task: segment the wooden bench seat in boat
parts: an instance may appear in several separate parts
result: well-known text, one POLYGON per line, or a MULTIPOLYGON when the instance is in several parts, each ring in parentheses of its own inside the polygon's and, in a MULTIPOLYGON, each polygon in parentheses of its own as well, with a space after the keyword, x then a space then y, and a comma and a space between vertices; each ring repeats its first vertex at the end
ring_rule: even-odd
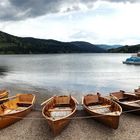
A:
POLYGON ((100 113, 110 113, 111 111, 109 108, 112 106, 110 105, 95 105, 91 106, 88 106, 89 109, 95 112, 100 113))
POLYGON ((19 102, 18 101, 17 106, 22 107, 29 107, 31 104, 31 102, 19 102))
POLYGON ((98 109, 107 108, 111 107, 111 105, 92 105, 88 106, 89 109, 94 110, 98 109))
POLYGON ((89 95, 84 97, 85 99, 85 103, 88 107, 90 104, 98 104, 99 102, 98 96, 96 95, 90 95, 92 96, 89 95))
POLYGON ((112 106, 110 105, 97 105, 95 106, 88 106, 90 109, 97 113, 102 113, 106 115, 116 115, 121 113, 118 111, 114 111, 112 112, 109 108, 112 106))
POLYGON ((4 115, 9 114, 11 114, 19 112, 22 110, 26 109, 28 107, 19 107, 15 109, 7 108, 4 110, 4 115))
POLYGON ((64 117, 68 115, 72 112, 72 109, 69 107, 57 107, 55 108, 47 110, 51 113, 50 114, 51 118, 56 119, 58 119, 64 117))
POLYGON ((69 107, 57 107, 55 108, 47 110, 50 112, 59 111, 71 111, 73 110, 69 107))

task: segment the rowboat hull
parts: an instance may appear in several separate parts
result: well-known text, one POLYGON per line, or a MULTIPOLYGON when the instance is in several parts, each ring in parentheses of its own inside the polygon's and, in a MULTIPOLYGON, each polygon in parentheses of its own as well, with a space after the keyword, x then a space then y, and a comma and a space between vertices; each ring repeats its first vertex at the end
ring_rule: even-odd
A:
POLYGON ((31 112, 32 108, 30 108, 26 110, 25 111, 14 114, 4 116, 0 116, 0 129, 2 129, 20 120, 24 118, 22 117, 24 117, 31 112))
MULTIPOLYGON (((56 96, 54 97, 49 99, 45 106, 43 107, 42 112, 42 113, 46 120, 53 133, 54 136, 58 135, 70 122, 71 120, 71 116, 72 118, 75 114, 77 109, 76 101, 72 96, 71 101, 71 102, 73 105, 73 109, 71 113, 63 117, 56 119, 51 118, 51 117, 46 115, 46 112, 50 112, 48 111, 50 106, 52 109, 52 105, 54 105, 54 103, 55 97, 59 98, 60 97, 64 97, 62 96, 56 96)), ((64 96, 67 97, 69 96, 64 96)))
POLYGON ((123 61, 123 64, 134 65, 140 65, 140 62, 128 61, 123 61))
POLYGON ((9 100, 0 105, 0 129, 4 128, 22 119, 29 113, 30 113, 33 107, 35 100, 35 96, 32 94, 18 94, 15 96, 13 96, 14 99, 9 100))
POLYGON ((54 121, 47 119, 46 119, 48 124, 52 131, 54 135, 55 136, 59 134, 59 132, 60 134, 62 130, 66 127, 67 127, 71 120, 71 116, 72 118, 75 114, 75 111, 73 114, 66 118, 54 121))
POLYGON ((92 118, 106 125, 107 126, 112 127, 110 128, 117 129, 119 125, 119 123, 120 115, 116 116, 105 115, 96 113, 89 110, 90 109, 85 108, 86 112, 87 112, 94 117, 92 118))
POLYGON ((118 91, 120 92, 116 92, 110 93, 111 98, 121 106, 124 111, 129 111, 127 112, 134 113, 140 115, 140 106, 139 104, 135 105, 137 104, 132 104, 138 101, 140 104, 140 97, 136 96, 137 95, 128 94, 123 91, 118 91))
POLYGON ((124 112, 125 111, 129 113, 129 112, 132 113, 140 115, 140 107, 130 105, 124 104, 120 102, 116 101, 122 108, 124 112))
MULTIPOLYGON (((102 97, 95 95, 89 94, 91 95, 84 96, 84 98, 82 100, 83 106, 86 112, 93 116, 93 120, 94 119, 114 129, 117 129, 119 125, 119 119, 122 112, 122 109, 119 104, 116 103, 103 97, 102 97), (96 111, 96 108, 98 111, 98 108, 102 109, 103 107, 103 106, 91 109, 89 107, 86 102, 88 102, 84 99, 87 98, 90 102, 90 104, 95 102, 92 101, 93 98, 90 99, 90 96, 96 96, 99 98, 97 99, 101 101, 98 102, 102 101, 102 104, 106 104, 106 105, 111 107, 109 108, 114 108, 113 110, 111 109, 107 109, 110 110, 110 113, 100 112, 96 111)), ((94 104, 93 107, 95 106, 94 104)))

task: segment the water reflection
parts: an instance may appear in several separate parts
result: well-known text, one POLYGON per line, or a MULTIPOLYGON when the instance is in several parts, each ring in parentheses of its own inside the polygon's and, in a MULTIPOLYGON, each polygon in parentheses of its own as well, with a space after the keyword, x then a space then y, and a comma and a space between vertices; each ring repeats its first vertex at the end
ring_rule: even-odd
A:
POLYGON ((7 66, 0 66, 0 76, 6 76, 9 71, 7 66))

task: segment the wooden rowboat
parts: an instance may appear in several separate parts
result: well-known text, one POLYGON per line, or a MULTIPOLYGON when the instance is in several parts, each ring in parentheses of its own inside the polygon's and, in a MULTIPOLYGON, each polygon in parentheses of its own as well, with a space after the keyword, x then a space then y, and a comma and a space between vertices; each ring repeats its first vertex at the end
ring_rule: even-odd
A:
POLYGON ((71 116, 72 118, 75 114, 77 109, 77 102, 75 98, 71 96, 54 96, 52 97, 41 104, 41 105, 45 104, 45 105, 42 110, 42 113, 45 118, 47 121, 49 126, 53 132, 53 133, 55 136, 59 134, 62 130, 63 129, 66 127, 71 120, 71 116))
MULTIPOLYGON (((0 90, 0 99, 7 98, 9 94, 10 93, 6 90, 0 90)), ((0 104, 3 102, 1 99, 0 104)))
MULTIPOLYGON (((7 101, 0 105, 0 129, 1 129, 10 125, 21 119, 30 112, 32 108, 35 101, 35 96, 32 94, 17 94, 17 95, 10 98, 7 98, 7 99, 11 99, 7 101)), ((6 97, 5 99, 6 100, 6 97)))
POLYGON ((130 94, 124 91, 120 90, 121 91, 117 92, 110 93, 111 98, 115 101, 121 105, 122 109, 128 111, 132 111, 132 113, 140 114, 140 97, 139 97, 135 95, 130 94))
POLYGON ((99 92, 97 95, 91 94, 89 94, 83 97, 82 102, 84 108, 86 112, 87 112, 93 116, 93 118, 114 129, 117 129, 119 124, 119 119, 122 112, 122 109, 119 104, 116 103, 106 98, 100 96, 99 92))

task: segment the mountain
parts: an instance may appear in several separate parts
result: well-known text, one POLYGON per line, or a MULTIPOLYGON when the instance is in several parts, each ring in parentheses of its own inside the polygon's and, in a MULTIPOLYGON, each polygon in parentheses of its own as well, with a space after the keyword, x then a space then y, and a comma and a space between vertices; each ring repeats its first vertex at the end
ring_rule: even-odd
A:
POLYGON ((98 47, 106 50, 116 48, 122 47, 122 45, 110 45, 100 44, 95 45, 98 47))
POLYGON ((98 53, 106 52, 105 49, 101 48, 96 45, 92 44, 88 42, 80 41, 77 41, 73 42, 69 42, 72 44, 76 46, 82 48, 80 49, 84 49, 88 52, 92 52, 91 51, 98 53))
POLYGON ((107 50, 109 51, 107 52, 116 53, 138 53, 136 52, 140 51, 140 44, 136 45, 134 45, 128 46, 128 45, 117 48, 107 50))
POLYGON ((105 50, 87 42, 62 42, 50 39, 46 40, 44 39, 40 39, 29 37, 19 37, 8 34, 0 31, 0 54, 38 54, 55 53, 83 53, 106 52, 106 50, 105 50))

